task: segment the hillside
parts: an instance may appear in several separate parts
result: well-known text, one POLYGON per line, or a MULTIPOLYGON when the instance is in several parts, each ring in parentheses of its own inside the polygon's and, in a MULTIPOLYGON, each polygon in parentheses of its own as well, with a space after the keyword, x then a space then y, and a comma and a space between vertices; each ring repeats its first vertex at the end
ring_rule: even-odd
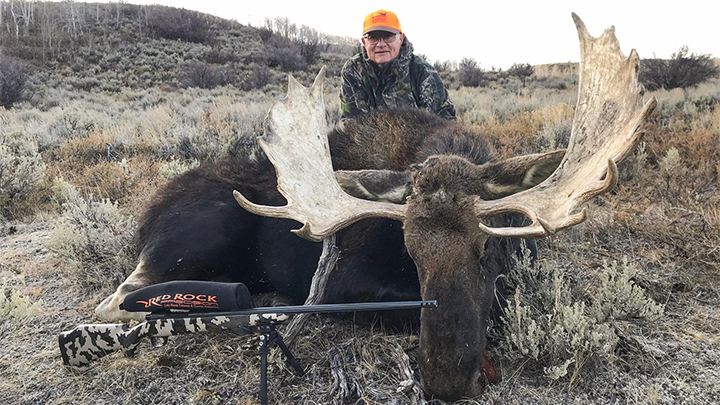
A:
POLYGON ((4 55, 29 62, 37 73, 37 79, 49 87, 63 87, 89 91, 94 90, 117 92, 124 88, 139 89, 162 86, 174 88, 189 86, 207 88, 230 84, 248 90, 261 88, 266 85, 284 81, 284 73, 314 71, 323 65, 336 72, 353 49, 348 39, 325 35, 307 27, 298 28, 288 21, 279 19, 270 21, 273 29, 252 27, 193 11, 162 6, 137 6, 120 2, 112 4, 64 2, 29 2, 15 2, 15 12, 20 18, 13 18, 8 2, 2 2, 1 25, 7 29, 0 31, 0 46, 4 55))
MULTIPOLYGON (((288 72, 307 86, 323 64, 329 67, 325 91, 326 115, 331 125, 338 121, 339 66, 354 50, 353 40, 331 37, 278 19, 261 29, 186 10, 158 6, 14 1, 14 19, 5 0, 0 3, 0 62, 12 59, 19 72, 27 64, 30 91, 10 108, 0 110, 0 404, 257 404, 259 377, 258 337, 216 333, 176 336, 160 349, 145 341, 134 356, 111 355, 82 370, 62 366, 56 335, 79 324, 97 322, 92 311, 135 267, 137 260, 132 241, 137 222, 153 195, 176 176, 217 158, 244 154, 263 132, 263 121, 272 103, 285 95, 288 72)), ((515 404, 714 404, 720 396, 720 79, 681 89, 648 91, 645 96, 659 99, 640 146, 620 165, 619 187, 587 204, 588 221, 539 241, 540 260, 519 265, 527 287, 508 301, 513 322, 493 326, 490 350, 503 379, 479 397, 458 401, 456 405, 515 404)), ((292 348, 309 375, 296 377, 276 350, 270 355, 270 402, 285 404, 443 404, 424 396, 417 385, 418 337, 317 315, 302 331, 292 348)), ((488 140, 495 157, 547 152, 567 146, 573 124, 578 79, 572 64, 540 65, 526 83, 501 72, 486 72, 484 87, 463 87, 457 67, 440 69, 461 122, 488 140)))

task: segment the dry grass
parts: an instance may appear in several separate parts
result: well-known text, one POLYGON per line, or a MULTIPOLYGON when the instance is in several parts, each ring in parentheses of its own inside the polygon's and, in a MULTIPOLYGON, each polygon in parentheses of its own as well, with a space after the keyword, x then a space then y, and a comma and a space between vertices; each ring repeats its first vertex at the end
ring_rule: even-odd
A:
MULTIPOLYGON (((42 301, 42 311, 29 318, 10 316, 0 319, 0 404, 256 404, 257 400, 259 361, 256 338, 220 334, 176 337, 164 348, 151 350, 146 343, 134 359, 115 354, 82 371, 62 367, 55 338, 58 332, 92 320, 92 309, 112 286, 100 283, 100 292, 86 287, 67 258, 49 253, 44 243, 58 232, 61 217, 68 220, 58 198, 50 198, 57 176, 71 182, 85 201, 118 200, 117 215, 136 216, 151 192, 174 174, 198 162, 226 154, 236 136, 257 133, 261 117, 274 97, 253 93, 231 93, 229 89, 168 94, 154 88, 143 92, 123 92, 114 96, 61 93, 65 106, 40 110, 29 107, 0 112, 0 130, 27 133, 36 138, 46 169, 44 178, 19 205, 23 220, 0 218, 0 283, 3 287, 1 308, 31 308, 42 301)), ((592 366, 554 381, 544 376, 540 365, 496 353, 496 363, 505 378, 479 398, 458 402, 465 404, 631 403, 688 404, 716 403, 720 395, 720 185, 720 83, 716 82, 686 91, 654 92, 661 102, 648 128, 643 148, 621 166, 621 187, 590 204, 591 218, 585 223, 541 242, 541 256, 561 269, 567 282, 579 291, 591 292, 593 273, 604 262, 628 260, 638 270, 633 281, 664 307, 664 317, 652 323, 618 321, 612 324, 619 341, 611 357, 594 360, 592 366)), ((276 351, 271 355, 270 382, 272 403, 324 404, 329 403, 411 404, 415 399, 403 376, 398 351, 406 350, 413 368, 416 337, 410 334, 393 335, 345 321, 318 317, 306 328, 293 349, 309 375, 297 378, 276 351), (349 391, 333 390, 339 375, 347 379, 349 391), (332 360, 342 359, 342 373, 333 375, 332 360)), ((459 118, 495 137, 499 152, 505 155, 546 150, 561 145, 571 122, 574 91, 536 88, 511 94, 498 89, 456 90, 451 94, 463 116, 459 118)), ((106 275, 100 266, 86 276, 111 280, 127 268, 113 268, 106 275)), ((336 108, 336 89, 328 89, 328 108, 336 108)))

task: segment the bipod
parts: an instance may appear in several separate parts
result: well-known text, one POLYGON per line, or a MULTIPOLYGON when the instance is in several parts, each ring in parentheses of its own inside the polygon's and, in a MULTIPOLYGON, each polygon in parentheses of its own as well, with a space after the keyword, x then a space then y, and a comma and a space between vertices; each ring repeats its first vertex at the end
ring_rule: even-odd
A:
POLYGON ((285 344, 282 337, 277 331, 274 325, 260 326, 258 332, 260 336, 259 350, 261 358, 260 405, 267 405, 268 401, 267 384, 267 360, 270 347, 275 346, 279 347, 285 356, 288 362, 293 368, 298 376, 303 377, 306 373, 302 367, 285 344))

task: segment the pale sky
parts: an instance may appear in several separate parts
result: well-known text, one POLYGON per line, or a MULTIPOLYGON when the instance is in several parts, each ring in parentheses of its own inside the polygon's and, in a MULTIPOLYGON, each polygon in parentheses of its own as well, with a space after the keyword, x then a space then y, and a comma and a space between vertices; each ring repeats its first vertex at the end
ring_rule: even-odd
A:
POLYGON ((398 0, 378 1, 374 0, 356 1, 341 0, 327 1, 246 0, 234 1, 208 0, 131 0, 127 3, 144 4, 160 4, 196 10, 256 26, 262 26, 265 18, 287 17, 298 26, 305 25, 327 34, 360 38, 363 19, 366 14, 381 8, 393 11, 397 14, 404 31, 414 46, 416 53, 426 54, 431 63, 437 60, 459 60, 465 57, 475 58, 483 68, 499 67, 506 68, 515 62, 536 64, 578 61, 579 57, 577 34, 570 15, 573 11, 583 19, 591 35, 597 36, 614 24, 623 51, 627 56, 634 47, 641 57, 668 57, 684 45, 688 45, 691 52, 720 56, 720 0, 647 1, 621 0, 579 1, 530 1, 524 0, 496 1, 458 1, 452 0, 424 1, 398 0))

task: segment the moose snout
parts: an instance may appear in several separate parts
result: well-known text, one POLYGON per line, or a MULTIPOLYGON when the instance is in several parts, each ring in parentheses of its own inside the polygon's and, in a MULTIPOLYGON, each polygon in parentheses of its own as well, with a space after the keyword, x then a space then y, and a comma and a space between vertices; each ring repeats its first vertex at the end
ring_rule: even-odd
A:
POLYGON ((459 370, 455 373, 438 378, 423 379, 422 383, 422 387, 428 398, 437 399, 449 402, 477 397, 483 393, 488 381, 480 366, 475 371, 468 373, 459 370))
POLYGON ((429 398, 439 399, 450 402, 479 396, 483 393, 487 385, 499 382, 500 378, 486 350, 470 350, 464 353, 456 353, 458 357, 452 356, 446 358, 430 357, 425 359, 419 364, 420 368, 421 386, 429 398))

